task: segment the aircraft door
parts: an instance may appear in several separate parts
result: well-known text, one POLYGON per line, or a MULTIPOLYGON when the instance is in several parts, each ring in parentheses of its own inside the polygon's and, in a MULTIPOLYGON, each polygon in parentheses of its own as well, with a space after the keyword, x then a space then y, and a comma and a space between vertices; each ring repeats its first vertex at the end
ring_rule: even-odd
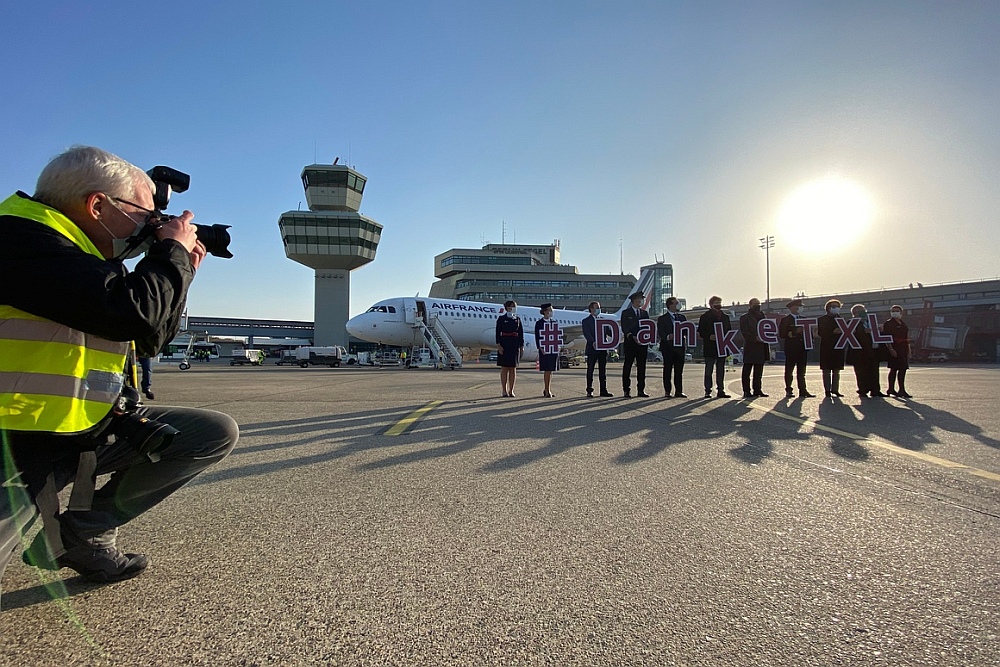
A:
POLYGON ((414 301, 410 299, 403 299, 404 318, 405 324, 413 325, 415 321, 416 306, 414 301))
POLYGON ((426 324, 427 320, 426 309, 424 300, 416 300, 416 316, 422 321, 426 324))

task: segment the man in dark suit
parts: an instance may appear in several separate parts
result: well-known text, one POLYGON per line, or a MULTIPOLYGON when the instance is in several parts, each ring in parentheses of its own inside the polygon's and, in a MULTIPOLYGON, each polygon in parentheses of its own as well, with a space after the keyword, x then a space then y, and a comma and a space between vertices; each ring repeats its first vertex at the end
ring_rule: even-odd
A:
POLYGON ((749 301, 747 313, 740 317, 740 332, 744 340, 743 356, 742 385, 744 398, 767 397, 762 388, 762 377, 764 363, 770 360, 770 350, 768 344, 760 340, 758 336, 758 323, 764 318, 759 299, 753 298, 749 301))
POLYGON ((784 375, 786 398, 795 396, 792 387, 793 369, 797 380, 799 398, 815 397, 806 388, 805 372, 808 355, 803 334, 803 327, 797 324, 802 301, 797 298, 785 304, 790 313, 780 320, 778 336, 784 345, 785 359, 785 368, 784 375))
POLYGON ((594 366, 598 365, 598 370, 600 390, 600 396, 605 397, 614 396, 607 390, 606 371, 606 366, 608 354, 606 350, 596 350, 595 345, 597 338, 597 318, 601 312, 601 306, 599 302, 595 301, 590 303, 588 308, 590 315, 582 320, 583 335, 587 341, 586 349, 587 367, 587 397, 593 397, 593 382, 594 366))
POLYGON ((682 398, 688 397, 683 393, 682 381, 685 359, 686 347, 681 340, 674 340, 674 322, 686 322, 686 317, 678 311, 678 298, 670 296, 666 302, 667 312, 658 318, 657 325, 659 340, 659 347, 663 357, 663 383, 666 399, 671 398, 671 372, 673 376, 673 385, 676 390, 675 397, 682 398))
POLYGON ((623 390, 625 398, 630 397, 631 370, 634 361, 636 368, 636 380, 639 397, 648 397, 644 390, 645 386, 645 375, 648 347, 639 343, 636 338, 639 332, 640 320, 649 319, 648 312, 640 307, 645 297, 640 291, 629 296, 631 306, 623 311, 620 316, 620 324, 624 341, 624 360, 622 376, 623 390))
POLYGON ((699 320, 698 328, 699 336, 703 341, 703 351, 705 362, 705 398, 712 398, 712 374, 714 369, 718 398, 730 398, 724 388, 726 355, 719 354, 715 329, 715 322, 722 322, 724 333, 731 330, 731 322, 729 316, 722 309, 722 302, 721 297, 713 296, 709 299, 709 310, 704 313, 699 320))

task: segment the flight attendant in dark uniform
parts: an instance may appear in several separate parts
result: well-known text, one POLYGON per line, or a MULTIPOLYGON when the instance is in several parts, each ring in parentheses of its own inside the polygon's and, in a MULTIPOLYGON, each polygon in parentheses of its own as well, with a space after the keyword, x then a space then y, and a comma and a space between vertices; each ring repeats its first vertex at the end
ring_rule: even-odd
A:
POLYGON ((880 388, 879 367, 877 352, 864 304, 856 304, 851 309, 852 317, 861 321, 856 330, 856 338, 860 344, 860 348, 847 350, 846 359, 854 368, 858 387, 857 394, 862 397, 885 397, 880 388))
POLYGON ((822 372, 825 393, 827 397, 844 397, 839 391, 840 371, 844 369, 845 359, 845 350, 834 349, 842 331, 835 320, 839 316, 842 303, 836 299, 831 299, 825 303, 826 314, 817 319, 817 334, 820 338, 820 365, 822 372))
POLYGON ((498 318, 496 326, 496 343, 498 347, 498 356, 497 365, 501 367, 500 375, 503 397, 514 397, 514 386, 516 379, 516 370, 524 345, 524 335, 521 320, 516 314, 516 301, 511 300, 504 302, 505 313, 498 318))
POLYGON ((543 327, 554 327, 558 333, 558 324, 552 320, 553 310, 551 304, 547 303, 540 306, 540 313, 543 318, 536 321, 534 331, 536 346, 539 350, 539 370, 543 372, 544 386, 543 397, 555 397, 551 390, 551 377, 553 372, 557 370, 559 355, 558 349, 555 353, 546 354, 542 354, 541 333, 543 327))
POLYGON ((901 306, 893 305, 890 311, 891 318, 883 324, 882 333, 892 336, 893 341, 889 348, 889 354, 888 365, 889 369, 887 394, 905 398, 913 397, 905 391, 905 376, 909 367, 908 362, 910 354, 910 342, 908 336, 908 325, 902 320, 903 310, 901 306), (898 392, 895 388, 897 376, 899 385, 898 392))

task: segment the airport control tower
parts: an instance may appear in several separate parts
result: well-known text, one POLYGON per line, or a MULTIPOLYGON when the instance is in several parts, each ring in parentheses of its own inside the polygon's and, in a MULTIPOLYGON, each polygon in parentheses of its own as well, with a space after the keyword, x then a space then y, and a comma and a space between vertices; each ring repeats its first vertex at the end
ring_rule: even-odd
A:
POLYGON ((366 178, 350 167, 336 164, 331 165, 314 164, 304 167, 301 174, 309 211, 289 211, 282 214, 278 222, 287 258, 315 269, 315 323, 314 344, 318 346, 335 345, 347 346, 347 334, 345 327, 349 314, 350 288, 350 272, 374 259, 383 226, 359 214, 366 178))

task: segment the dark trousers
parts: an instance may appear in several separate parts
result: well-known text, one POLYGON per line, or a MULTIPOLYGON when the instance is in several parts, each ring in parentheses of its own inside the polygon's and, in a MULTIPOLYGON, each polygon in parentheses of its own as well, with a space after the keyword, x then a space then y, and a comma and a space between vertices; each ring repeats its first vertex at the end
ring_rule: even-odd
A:
POLYGON ((873 356, 862 361, 855 361, 854 368, 858 389, 859 395, 880 393, 879 363, 873 356))
POLYGON ((724 393, 725 365, 726 361, 726 357, 705 357, 705 368, 704 383, 706 392, 711 392, 712 388, 712 374, 714 369, 716 385, 718 393, 724 393))
POLYGON ((637 389, 639 393, 644 392, 645 386, 646 365, 648 352, 647 346, 641 345, 630 340, 626 340, 624 347, 624 360, 622 376, 623 390, 626 394, 630 393, 631 373, 633 361, 636 367, 636 379, 637 389))
MULTIPOLYGON (((182 487, 204 470, 225 458, 236 444, 239 432, 236 422, 229 415, 205 409, 181 407, 149 407, 144 416, 172 425, 180 431, 160 454, 160 460, 155 462, 137 452, 133 446, 124 440, 101 446, 97 450, 97 475, 112 474, 109 480, 95 492, 91 509, 86 511, 64 511, 58 517, 64 544, 68 548, 85 545, 98 549, 115 546, 118 527, 151 508, 182 487)), ((57 490, 65 487, 75 476, 76 459, 72 456, 44 469, 20 470, 3 467, 1 478, 5 483, 0 496, 0 577, 19 543, 23 532, 37 513, 33 499, 50 472, 54 475, 57 490)), ((4 437, 3 449, 11 446, 4 437)))
POLYGON ((139 357, 138 359, 141 370, 141 388, 143 392, 150 390, 151 386, 151 378, 152 372, 151 363, 151 359, 147 357, 139 357))
POLYGON ((606 369, 607 359, 607 351, 599 351, 591 354, 587 354, 587 392, 592 394, 593 388, 593 378, 595 365, 598 365, 598 373, 600 389, 600 393, 607 393, 606 369))
POLYGON ((793 371, 796 378, 799 392, 804 393, 807 391, 805 378, 806 366, 806 357, 790 357, 786 356, 784 376, 785 386, 787 392, 792 392, 793 371))
POLYGON ((663 386, 666 395, 671 395, 671 373, 673 377, 673 386, 678 394, 683 393, 683 386, 682 381, 685 358, 685 348, 681 348, 671 346, 660 349, 663 354, 663 386))
POLYGON ((762 376, 764 364, 762 363, 750 364, 744 363, 742 370, 742 387, 744 395, 751 394, 758 394, 762 393, 762 376), (751 384, 751 373, 752 375, 752 387, 751 384))

